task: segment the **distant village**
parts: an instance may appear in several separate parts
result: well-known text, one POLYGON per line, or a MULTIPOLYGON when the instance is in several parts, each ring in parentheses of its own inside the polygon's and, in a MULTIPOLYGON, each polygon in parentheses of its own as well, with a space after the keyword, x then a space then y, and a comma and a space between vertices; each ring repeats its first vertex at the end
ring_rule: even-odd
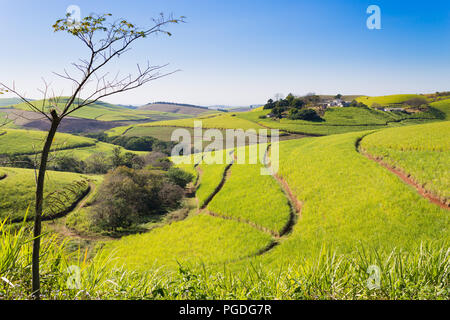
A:
POLYGON ((322 117, 328 108, 345 107, 354 107, 365 108, 388 112, 392 112, 413 113, 422 111, 429 107, 427 99, 419 97, 413 98, 403 103, 391 103, 387 105, 381 105, 377 103, 373 103, 369 106, 362 102, 355 100, 356 96, 345 96, 338 94, 335 96, 322 96, 314 94, 310 94, 303 96, 296 96, 290 94, 283 98, 277 96, 276 101, 270 98, 264 106, 264 109, 271 109, 270 113, 262 117, 278 119, 285 118, 296 120, 323 121, 322 117))

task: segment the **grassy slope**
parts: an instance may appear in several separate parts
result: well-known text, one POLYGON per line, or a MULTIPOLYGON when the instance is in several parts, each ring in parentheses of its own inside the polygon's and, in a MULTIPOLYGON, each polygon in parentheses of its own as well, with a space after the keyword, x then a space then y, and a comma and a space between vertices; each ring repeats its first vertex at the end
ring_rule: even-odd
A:
POLYGON ((114 149, 118 147, 123 153, 128 152, 133 153, 139 155, 144 155, 149 152, 143 151, 134 151, 128 150, 122 147, 107 143, 101 142, 96 142, 94 146, 83 147, 71 149, 57 151, 57 156, 70 156, 75 158, 78 160, 86 160, 90 156, 96 153, 103 153, 107 155, 111 155, 114 149))
POLYGON ((425 96, 414 94, 398 94, 396 95, 378 96, 374 97, 364 96, 359 97, 356 99, 358 102, 362 102, 370 107, 373 103, 377 103, 381 105, 386 105, 405 102, 406 101, 413 98, 419 97, 423 98, 425 96))
MULTIPOLYGON (((208 206, 209 210, 222 216, 249 222, 269 230, 275 234, 280 234, 289 221, 290 215, 290 209, 288 201, 282 190, 274 178, 269 175, 262 175, 261 170, 262 166, 258 160, 258 155, 249 156, 249 147, 240 147, 236 153, 238 158, 230 169, 230 174, 227 178, 226 182, 220 192, 216 195, 208 206), (239 156, 244 160, 244 155, 240 155, 239 151, 245 151, 245 162, 239 160, 239 156)), ((265 150, 266 144, 258 146, 265 150)), ((255 147, 254 152, 259 152, 255 147)))
MULTIPOLYGON (((138 126, 134 126, 124 134, 127 136, 150 136, 158 139, 164 141, 171 141, 171 137, 172 133, 177 128, 169 127, 148 127, 138 126)), ((191 136, 193 135, 193 129, 190 128, 186 129, 190 132, 191 136)))
MULTIPOLYGON (((72 113, 70 116, 87 119, 93 119, 103 121, 115 121, 138 120, 143 120, 151 118, 155 120, 170 119, 178 119, 188 117, 184 115, 165 112, 151 111, 130 109, 122 107, 99 101, 91 105, 85 107, 72 113)), ((17 109, 29 111, 30 109, 28 105, 24 103, 21 103, 11 106, 17 109)), ((55 105, 61 109, 66 105, 64 103, 67 99, 63 98, 55 105)), ((32 104, 40 108, 42 105, 42 100, 32 101, 32 104)))
MULTIPOLYGON (((30 169, 8 168, 1 168, 0 171, 7 174, 7 178, 0 180, 0 219, 9 216, 12 218, 19 218, 23 217, 26 211, 27 207, 33 208, 35 185, 35 175, 34 170, 30 169)), ((46 178, 46 184, 45 195, 55 191, 60 191, 71 185, 76 181, 80 181, 90 178, 87 176, 73 173, 59 172, 55 172, 49 171, 46 178)), ((79 190, 78 195, 70 195, 70 199, 65 202, 65 208, 69 207, 83 190, 79 190)), ((47 207, 48 202, 46 199, 44 203, 44 208, 47 207)), ((33 210, 28 214, 31 216, 33 210)))
POLYGON ((0 98, 0 107, 4 107, 14 105, 20 103, 21 103, 22 100, 19 98, 0 98))
MULTIPOLYGON (((286 119, 276 120, 265 118, 259 118, 268 114, 271 111, 260 108, 246 112, 240 112, 224 114, 213 116, 205 116, 192 119, 186 119, 154 122, 132 126, 120 127, 112 129, 107 132, 111 135, 148 135, 162 138, 168 140, 172 131, 166 126, 183 127, 192 128, 194 120, 201 120, 204 128, 239 129, 260 129, 264 127, 283 130, 284 131, 317 135, 325 135, 350 132, 355 131, 362 131, 386 127, 420 123, 432 120, 435 116, 431 113, 420 113, 408 115, 391 112, 387 112, 370 109, 347 107, 349 108, 336 108, 328 108, 323 117, 325 121, 319 122, 315 122, 299 120, 290 120, 286 119)), ((416 95, 395 95, 397 96, 377 97, 370 98, 372 99, 379 98, 379 101, 404 101, 416 95)), ((450 108, 445 100, 430 104, 445 113, 450 114, 450 108)))
MULTIPOLYGON (((42 149, 42 146, 46 136, 46 132, 29 130, 5 129, 0 129, 0 132, 6 132, 6 134, 0 135, 0 154, 32 154, 42 149)), ((63 133, 58 133, 55 138, 53 145, 53 150, 92 146, 95 146, 95 140, 89 138, 81 137, 63 133)))
MULTIPOLYGON (((59 156, 71 156, 79 160, 85 160, 94 153, 104 153, 108 155, 112 154, 114 148, 118 147, 115 145, 97 141, 93 139, 64 133, 57 133, 56 137, 53 143, 53 150, 58 150, 53 153, 59 156)), ((33 154, 40 151, 42 147, 43 141, 46 137, 46 133, 42 131, 7 129, 0 129, 0 133, 5 132, 7 133, 0 136, 0 154, 8 154, 12 155, 21 154, 33 154)), ((123 152, 130 152, 139 155, 143 155, 148 152, 136 151, 127 150, 122 147, 119 147, 123 152)))
POLYGON ((450 99, 445 99, 447 100, 443 100, 431 103, 430 106, 431 106, 436 109, 437 109, 443 113, 444 115, 445 113, 445 118, 446 120, 450 120, 450 99))
POLYGON ((416 122, 419 120, 403 120, 411 118, 419 118, 424 119, 418 121, 424 121, 434 117, 431 113, 424 113, 409 115, 390 112, 385 112, 371 109, 347 107, 343 108, 336 107, 327 109, 323 117, 324 121, 320 122, 315 122, 300 120, 291 120, 287 119, 275 120, 267 118, 260 119, 260 117, 268 114, 270 110, 262 110, 240 113, 235 116, 251 121, 270 128, 274 128, 291 132, 305 133, 309 134, 324 135, 343 133, 354 131, 363 131, 373 129, 378 129, 382 127, 402 125, 401 121, 406 121, 416 122))
POLYGON ((196 263, 201 262, 219 264, 253 255, 271 243, 271 237, 245 224, 229 220, 225 220, 200 214, 179 222, 173 223, 144 234, 125 237, 117 241, 111 242, 106 245, 106 250, 114 252, 118 258, 117 263, 126 265, 129 269, 148 270, 154 267, 161 267, 166 266, 172 268, 177 268, 177 261, 183 263, 196 263))
POLYGON ((205 164, 200 164, 199 167, 202 173, 200 182, 196 191, 196 196, 199 202, 199 207, 202 207, 208 198, 215 190, 219 185, 222 179, 225 169, 228 166, 225 164, 213 164, 209 165, 205 164))
POLYGON ((317 256, 323 246, 336 249, 342 253, 350 254, 361 244, 367 247, 378 248, 384 251, 395 247, 407 250, 418 247, 420 241, 433 240, 450 240, 448 212, 422 198, 413 188, 404 184, 399 178, 376 163, 359 154, 355 149, 355 142, 366 133, 350 133, 348 134, 317 138, 287 141, 280 143, 280 174, 287 182, 297 197, 304 203, 301 216, 292 233, 286 241, 262 258, 265 261, 298 263, 303 258, 317 256))
POLYGON ((444 199, 450 199, 450 169, 449 165, 450 161, 450 121, 383 130, 365 137, 361 143, 361 148, 371 155, 382 158, 384 162, 398 168, 404 172, 412 175, 413 179, 422 185, 428 190, 444 199))
POLYGON ((233 129, 241 129, 245 130, 250 129, 262 129, 263 127, 253 122, 238 117, 231 114, 220 114, 218 115, 212 115, 208 116, 200 117, 193 119, 172 120, 166 121, 153 122, 139 125, 140 126, 165 126, 182 127, 186 127, 190 128, 194 127, 194 121, 202 121, 203 128, 233 129))
POLYGON ((289 221, 290 211, 288 201, 277 183, 271 176, 265 175, 260 175, 260 165, 243 165, 236 164, 231 167, 231 174, 229 178, 221 191, 216 195, 208 206, 209 210, 222 216, 235 218, 254 223, 259 226, 266 228, 279 235, 289 221))

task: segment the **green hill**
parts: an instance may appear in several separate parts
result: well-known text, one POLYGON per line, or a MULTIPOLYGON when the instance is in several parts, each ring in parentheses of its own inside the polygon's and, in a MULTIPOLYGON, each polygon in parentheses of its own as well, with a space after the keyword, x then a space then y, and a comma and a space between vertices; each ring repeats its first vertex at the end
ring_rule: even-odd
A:
MULTIPOLYGON (((115 105, 100 101, 98 101, 90 105, 86 106, 70 114, 70 116, 85 119, 90 119, 102 121, 124 121, 149 120, 154 120, 174 119, 187 117, 186 115, 164 112, 143 110, 131 109, 124 107, 115 105)), ((67 103, 68 98, 62 97, 56 103, 52 104, 60 109, 64 108, 66 101, 67 103)), ((30 111, 30 107, 25 103, 20 103, 10 107, 21 110, 30 111)), ((42 109, 42 99, 30 102, 35 106, 42 109)), ((46 103, 45 110, 48 110, 49 103, 46 103)), ((77 101, 75 101, 75 106, 77 105, 77 101)))

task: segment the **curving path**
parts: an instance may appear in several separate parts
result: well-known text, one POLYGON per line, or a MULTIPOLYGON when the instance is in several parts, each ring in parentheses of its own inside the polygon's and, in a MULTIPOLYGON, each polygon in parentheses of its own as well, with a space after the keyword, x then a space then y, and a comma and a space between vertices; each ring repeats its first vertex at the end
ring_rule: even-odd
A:
POLYGON ((365 137, 371 133, 369 133, 358 140, 356 144, 356 150, 362 155, 369 159, 378 163, 385 168, 391 172, 396 175, 405 183, 411 186, 423 197, 427 199, 432 203, 444 209, 450 210, 450 203, 447 203, 424 188, 419 184, 412 179, 411 176, 398 169, 393 167, 386 163, 381 159, 373 156, 369 154, 360 148, 360 143, 364 137, 365 137))
MULTIPOLYGON (((207 209, 207 206, 223 187, 227 180, 231 172, 230 169, 234 163, 234 161, 228 165, 224 171, 221 182, 214 191, 208 198, 204 205, 199 209, 199 213, 207 214, 213 217, 226 220, 232 220, 237 222, 244 223, 260 231, 270 235, 273 240, 269 245, 262 249, 252 256, 246 257, 231 261, 231 262, 235 262, 264 254, 268 252, 279 244, 279 240, 289 234, 301 214, 302 203, 296 198, 288 185, 281 177, 276 174, 271 176, 276 180, 287 199, 290 207, 290 218, 287 224, 279 234, 269 229, 254 223, 254 222, 236 217, 220 215, 207 209)), ((202 172, 197 163, 195 166, 199 174, 198 179, 195 186, 198 187, 202 172)), ((268 145, 265 155, 266 158, 270 149, 270 145, 268 145)), ((265 165, 269 166, 270 164, 265 165)))
MULTIPOLYGON (((96 185, 90 182, 87 187, 77 198, 69 207, 58 213, 51 215, 46 215, 42 216, 41 221, 48 221, 58 219, 64 217, 73 211, 77 210, 81 208, 85 205, 90 194, 94 192, 96 185)), ((11 223, 21 223, 25 220, 22 218, 15 218, 10 220, 11 223)), ((25 221, 29 222, 34 220, 34 216, 28 216, 25 221)))
MULTIPOLYGON (((280 236, 282 237, 290 233, 297 221, 301 217, 302 203, 295 196, 293 192, 290 188, 288 184, 282 177, 276 173, 271 176, 278 182, 281 189, 285 195, 288 200, 290 208, 290 218, 288 222, 281 232, 280 236)), ((266 158, 270 150, 270 145, 268 145, 265 155, 266 158)), ((267 168, 270 164, 266 160, 267 168)))

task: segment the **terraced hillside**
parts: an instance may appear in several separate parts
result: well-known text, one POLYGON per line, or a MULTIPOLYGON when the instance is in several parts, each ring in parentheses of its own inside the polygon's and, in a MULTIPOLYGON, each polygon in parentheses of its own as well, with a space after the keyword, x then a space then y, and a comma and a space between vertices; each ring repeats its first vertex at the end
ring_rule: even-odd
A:
POLYGON ((210 113, 215 111, 210 110, 206 107, 184 104, 170 103, 166 103, 156 102, 139 107, 139 110, 146 110, 164 112, 169 112, 179 114, 191 115, 196 116, 210 113))
POLYGON ((218 114, 200 117, 192 119, 186 119, 165 121, 161 121, 152 123, 142 124, 143 127, 150 126, 160 126, 177 127, 181 127, 194 128, 194 121, 201 120, 203 128, 231 129, 241 129, 245 130, 250 129, 263 129, 264 127, 258 124, 251 121, 241 118, 237 117, 237 113, 235 114, 230 114, 218 114))
MULTIPOLYGON (((0 174, 5 178, 0 180, 0 219, 7 217, 14 221, 23 219, 27 211, 27 208, 30 207, 28 218, 33 218, 33 210, 35 182, 35 172, 31 169, 7 168, 0 168, 0 174)), ((49 171, 46 180, 46 185, 44 202, 46 210, 44 213, 44 219, 59 216, 66 213, 77 201, 84 197, 89 190, 89 185, 88 181, 95 179, 85 175, 62 172, 55 172, 49 171)))
POLYGON ((362 131, 410 124, 421 123, 428 121, 442 120, 445 115, 445 111, 441 111, 440 108, 446 109, 445 102, 441 101, 430 104, 436 107, 437 111, 422 112, 411 114, 381 111, 370 108, 362 108, 350 107, 342 108, 336 107, 328 108, 322 118, 324 121, 317 122, 301 120, 292 120, 286 119, 276 120, 266 117, 270 112, 270 110, 264 110, 260 108, 246 112, 239 112, 198 117, 193 119, 187 119, 164 121, 160 121, 111 129, 109 133, 113 135, 128 134, 150 135, 161 134, 164 130, 166 139, 170 137, 170 127, 176 127, 193 128, 195 121, 202 121, 203 128, 234 129, 255 129, 255 130, 267 128, 277 129, 292 133, 315 135, 326 135, 356 131, 362 131))
POLYGON ((421 188, 431 195, 440 199, 443 204, 450 205, 450 169, 448 165, 450 162, 450 122, 444 122, 436 123, 383 130, 370 135, 363 139, 360 145, 362 150, 370 156, 375 158, 391 168, 396 170, 407 178, 408 176, 421 188))
MULTIPOLYGON (((275 177, 261 176, 258 165, 246 165, 232 164, 228 171, 216 165, 211 165, 211 170, 203 163, 200 172, 200 185, 208 173, 216 177, 209 182, 208 192, 215 194, 206 207, 184 222, 165 227, 153 234, 133 236, 108 245, 111 250, 119 248, 120 263, 135 267, 141 264, 158 266, 171 265, 182 256, 192 264, 202 261, 213 265, 235 260, 237 271, 251 260, 241 258, 253 256, 264 265, 295 265, 318 255, 324 247, 352 257, 357 248, 377 249, 381 252, 388 252, 396 247, 406 251, 416 250, 422 242, 450 240, 448 212, 425 199, 414 189, 377 163, 360 154, 355 147, 361 138, 379 134, 374 131, 286 141, 280 143, 279 181, 286 184, 277 184, 275 177), (249 226, 258 232, 248 230, 246 248, 251 250, 244 253, 236 248, 227 261, 224 257, 228 249, 218 248, 217 235, 224 241, 234 236, 240 244, 243 236, 233 232, 222 233, 231 222, 249 226), (290 199, 302 204, 301 217, 290 218, 290 199), (217 229, 211 238, 195 228, 203 228, 206 219, 217 229), (216 248, 216 259, 211 259, 208 253, 203 253, 197 246, 198 237, 207 248, 216 248), (157 243, 156 236, 166 240, 160 249, 153 246, 149 252, 147 243, 157 243), (272 241, 260 241, 261 235, 272 235, 272 241), (285 234, 279 231, 290 222, 289 232, 285 234), (223 229, 214 223, 215 219, 222 219, 223 229), (182 237, 186 243, 195 243, 192 247, 180 243, 182 237), (224 184, 220 185, 221 177, 225 177, 224 184), (127 253, 126 247, 134 248, 127 253), (208 219, 199 217, 211 215, 208 219), (277 240, 279 234, 284 236, 277 240)), ((449 172, 440 172, 445 176, 449 172)))
MULTIPOLYGON (((324 247, 351 256, 358 247, 373 248, 386 252, 396 247, 406 251, 417 250, 422 241, 450 241, 449 229, 450 221, 447 211, 423 198, 415 189, 406 184, 395 175, 378 164, 360 154, 356 149, 356 144, 361 138, 368 139, 374 131, 308 139, 294 140, 280 143, 280 166, 279 175, 287 182, 297 199, 303 203, 301 216, 288 239, 262 259, 266 263, 293 263, 318 255, 324 247)), ((448 171, 442 171, 441 175, 448 175, 448 171)))
MULTIPOLYGON (((53 153, 59 156, 71 156, 78 160, 85 160, 90 156, 97 153, 103 153, 107 155, 111 155, 115 148, 119 148, 123 152, 129 152, 141 155, 148 152, 133 151, 127 150, 121 147, 107 143, 101 142, 94 139, 63 133, 57 133, 53 145, 53 153)), ((0 155, 28 155, 32 156, 41 151, 47 133, 42 131, 15 129, 0 129, 0 155)))
MULTIPOLYGON (((71 114, 72 117, 97 120, 102 121, 115 121, 138 120, 143 120, 151 118, 155 120, 167 119, 174 118, 172 119, 187 117, 184 115, 168 112, 145 110, 131 109, 115 105, 100 101, 98 101, 90 105, 86 106, 76 111, 71 114)), ((9 106, 10 107, 19 110, 29 111, 30 107, 25 102, 9 106)), ((53 103, 52 101, 52 105, 62 109, 69 99, 62 97, 53 103)), ((42 108, 43 103, 42 99, 30 102, 38 108, 42 108)), ((45 103, 47 109, 49 104, 51 103, 45 103)), ((77 102, 75 102, 76 107, 77 102)))
MULTIPOLYGON (((41 150, 47 133, 41 131, 10 129, 0 129, 0 154, 8 154, 12 155, 25 154, 34 154, 41 150)), ((93 139, 66 134, 62 133, 58 133, 55 138, 53 150, 61 150, 95 146, 96 142, 93 139)))
POLYGON ((343 108, 335 107, 327 109, 323 117, 323 121, 319 122, 283 119, 279 120, 274 120, 270 118, 263 118, 271 111, 267 110, 262 110, 237 114, 238 117, 246 119, 268 128, 273 128, 294 133, 301 133, 315 135, 326 135, 383 128, 408 124, 423 123, 424 121, 443 120, 432 112, 424 112, 413 114, 380 111, 372 109, 348 107, 343 108))
MULTIPOLYGON (((449 141, 450 121, 404 126, 432 118, 406 119, 398 114, 360 108, 335 108, 324 116, 325 122, 310 125, 304 121, 276 121, 262 117, 267 111, 261 109, 243 113, 212 115, 201 117, 204 127, 259 129, 278 125, 286 130, 312 127, 311 132, 331 135, 320 137, 311 137, 258 145, 259 155, 268 158, 279 146, 279 162, 272 158, 270 164, 280 169, 272 175, 262 175, 263 164, 248 156, 249 147, 242 147, 220 153, 197 153, 189 157, 172 158, 172 162, 185 158, 191 159, 190 163, 176 165, 195 176, 195 180, 186 192, 189 205, 183 218, 156 225, 143 233, 123 236, 119 239, 102 238, 103 252, 115 256, 105 269, 131 273, 139 279, 158 270, 164 273, 147 293, 163 292, 168 298, 173 292, 166 288, 155 290, 164 280, 173 283, 171 276, 181 269, 184 288, 192 285, 191 278, 203 291, 201 297, 244 298, 356 298, 379 297, 386 298, 419 297, 448 299, 448 246, 450 242, 448 207, 450 148, 449 141), (380 290, 371 291, 366 288, 367 270, 370 265, 379 266, 382 277, 380 290), (221 164, 209 163, 217 155, 228 156, 232 161, 221 164), (236 160, 240 151, 245 151, 247 163, 242 164, 236 160), (438 198, 439 203, 430 200, 427 194, 438 198)), ((30 170, 0 168, 0 217, 13 212, 16 219, 22 218, 27 205, 33 202, 33 176, 30 170)), ((192 127, 194 118, 118 128, 112 134, 125 135, 129 132, 149 129, 157 131, 161 128, 192 127)), ((48 192, 62 189, 87 176, 65 173, 49 172, 48 192)), ((70 148, 59 152, 77 152, 80 159, 100 150, 108 150, 110 145, 97 142, 84 146, 70 139, 70 148)), ((64 222, 66 227, 76 226, 76 233, 89 221, 89 210, 82 209, 70 214, 64 222)), ((445 115, 449 105, 447 99, 432 103, 435 108, 445 115)), ((7 129, 1 139, 14 146, 14 135, 7 137, 10 132, 21 132, 7 129)), ((80 188, 66 204, 70 207, 87 189, 80 188)), ((17 143, 17 153, 27 147, 17 143)), ((64 229, 64 235, 70 238, 73 234, 64 229)), ((88 240, 98 244, 98 236, 88 240)), ((182 297, 191 294, 183 291, 182 297)))
POLYGON ((395 94, 397 95, 375 96, 377 97, 362 96, 355 99, 359 102, 362 102, 367 105, 370 106, 375 103, 382 105, 386 105, 402 103, 408 100, 415 98, 424 98, 424 96, 423 95, 413 94, 395 94))

